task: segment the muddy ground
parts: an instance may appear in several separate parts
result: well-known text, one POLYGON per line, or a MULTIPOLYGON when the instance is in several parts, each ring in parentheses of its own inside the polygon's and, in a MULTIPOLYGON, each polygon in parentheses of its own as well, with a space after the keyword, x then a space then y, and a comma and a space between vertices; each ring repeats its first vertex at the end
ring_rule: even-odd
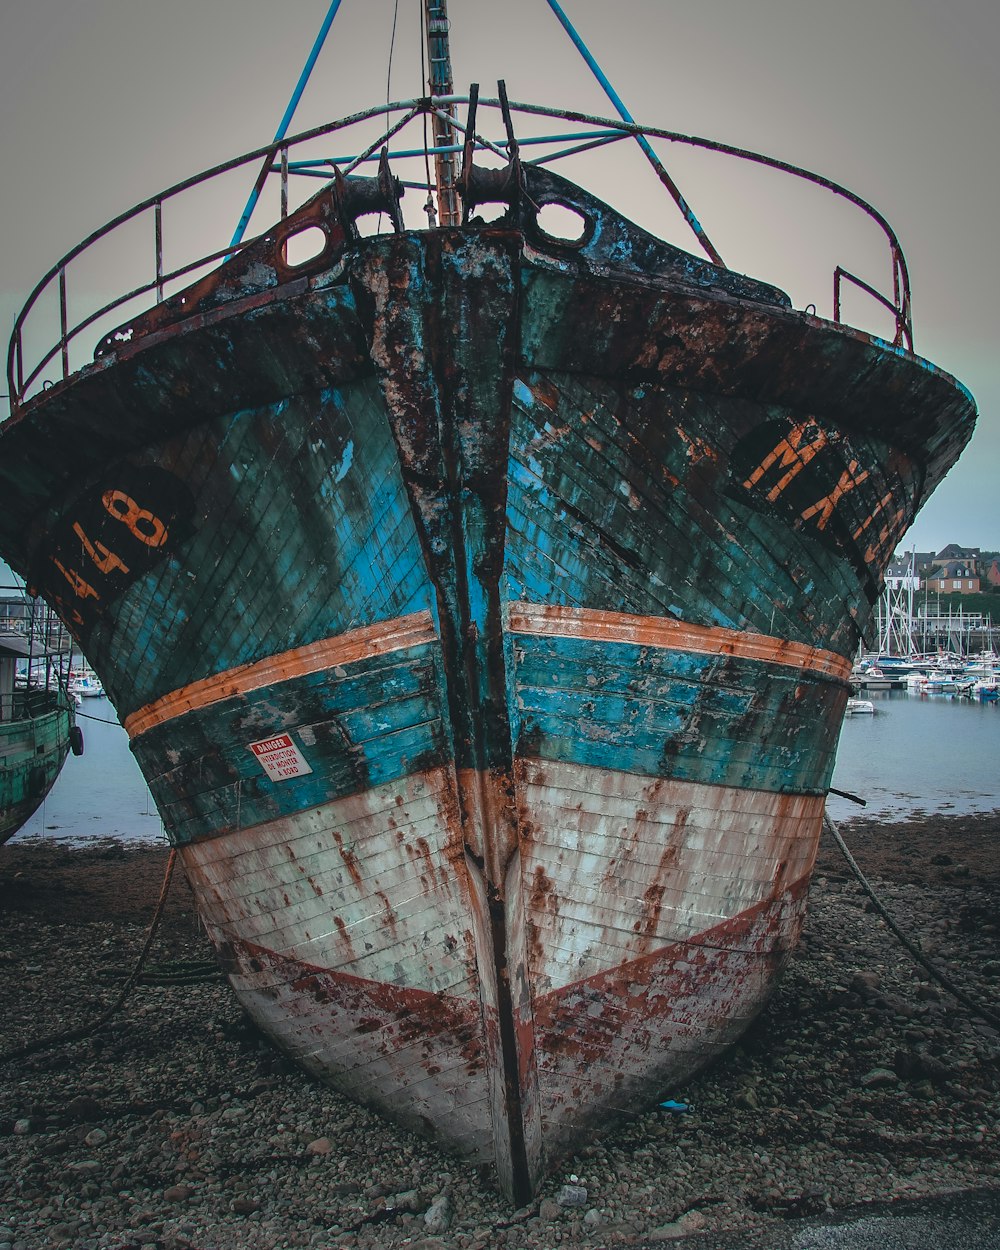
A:
POLYGON ((16 838, 0 849, 0 1054, 0 1219, 0 1250, 280 1250, 421 1246, 429 1250, 643 1246, 689 1237, 692 1250, 775 1246, 796 1221, 831 1218, 864 1204, 901 1204, 979 1189, 1000 1193, 1000 1031, 975 1011, 1000 1009, 1000 814, 920 817, 895 825, 860 818, 841 827, 848 846, 896 920, 969 999, 957 1002, 918 966, 881 921, 829 835, 823 837, 803 941, 771 1002, 734 1051, 679 1092, 692 1108, 681 1116, 653 1108, 558 1167, 533 1206, 512 1214, 488 1179, 315 1084, 268 1048, 216 973, 182 872, 175 873, 149 960, 152 974, 96 1034, 12 1060, 9 1053, 38 1037, 94 1020, 132 971, 161 890, 169 853, 166 847, 102 841, 77 850, 55 841, 16 838))

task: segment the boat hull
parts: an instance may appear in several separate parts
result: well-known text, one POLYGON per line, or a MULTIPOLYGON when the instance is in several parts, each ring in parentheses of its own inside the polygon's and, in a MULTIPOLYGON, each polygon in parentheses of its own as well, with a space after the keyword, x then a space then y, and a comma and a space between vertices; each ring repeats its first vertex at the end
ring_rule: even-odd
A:
MULTIPOLYGON (((68 705, 56 697, 40 692, 31 696, 33 703, 30 714, 0 723, 0 844, 19 831, 45 800, 64 764, 70 749, 70 732, 74 719, 68 705)), ((16 696, 24 704, 25 695, 16 696)))
POLYGON ((762 1007, 799 935, 855 650, 895 544, 972 429, 969 397, 925 362, 778 305, 632 273, 596 273, 503 228, 404 235, 364 243, 340 266, 163 327, 34 403, 3 435, 9 457, 34 464, 19 490, 35 522, 28 549, 12 530, 2 540, 73 626, 125 726, 238 996, 275 1041, 317 1075, 476 1161, 494 1160, 503 1190, 524 1202, 551 1164, 590 1132, 647 1106, 729 1045, 762 1007), (40 433, 56 428, 74 452, 72 488, 40 433), (81 529, 103 565, 80 557, 81 529))

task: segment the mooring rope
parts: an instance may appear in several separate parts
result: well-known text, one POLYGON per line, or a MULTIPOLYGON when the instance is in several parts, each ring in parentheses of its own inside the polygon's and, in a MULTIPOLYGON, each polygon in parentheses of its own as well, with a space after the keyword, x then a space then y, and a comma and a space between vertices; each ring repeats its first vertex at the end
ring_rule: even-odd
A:
POLYGON ((77 710, 75 713, 75 719, 80 720, 80 719, 89 720, 98 723, 119 727, 121 722, 116 719, 109 719, 99 717, 77 710))
POLYGON ((910 955, 928 974, 935 981, 976 1016, 995 1027, 1000 1029, 1000 1016, 974 1000, 926 958, 916 945, 906 936, 893 919, 862 872, 831 817, 824 811, 823 823, 843 855, 856 879, 873 904, 877 912, 910 955))
POLYGON ((90 1024, 52 1034, 0 1054, 0 1064, 4 1064, 56 1046, 81 1039, 95 1032, 118 1011, 139 979, 162 917, 177 857, 176 848, 171 848, 159 896, 143 947, 132 972, 127 979, 114 1002, 90 1024))

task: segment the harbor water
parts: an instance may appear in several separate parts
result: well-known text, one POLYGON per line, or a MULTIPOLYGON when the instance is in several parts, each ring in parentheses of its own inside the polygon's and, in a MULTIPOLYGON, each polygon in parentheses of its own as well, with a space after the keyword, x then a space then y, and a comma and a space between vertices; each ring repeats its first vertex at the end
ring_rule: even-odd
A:
POLYGON ((128 737, 107 697, 85 699, 77 711, 77 722, 84 734, 84 754, 78 757, 70 755, 46 800, 16 836, 20 839, 45 837, 75 843, 110 837, 126 840, 165 841, 163 826, 146 783, 130 750, 128 737))
MULTIPOLYGON (((866 800, 866 808, 831 793, 828 812, 838 823, 863 814, 894 823, 919 814, 965 814, 1000 809, 1000 705, 943 695, 919 696, 902 691, 867 692, 876 713, 845 718, 832 785, 866 800)), ((164 840, 163 827, 122 728, 107 698, 85 699, 77 715, 86 740, 83 757, 70 757, 46 801, 16 837, 47 837, 74 843, 102 837, 152 841, 164 840)))
POLYGON ((832 786, 867 800, 865 809, 831 793, 826 807, 833 820, 840 822, 862 814, 893 823, 921 814, 966 814, 992 811, 1000 806, 1000 705, 946 694, 926 695, 900 691, 866 691, 863 696, 874 704, 875 714, 848 716, 843 724, 832 786))

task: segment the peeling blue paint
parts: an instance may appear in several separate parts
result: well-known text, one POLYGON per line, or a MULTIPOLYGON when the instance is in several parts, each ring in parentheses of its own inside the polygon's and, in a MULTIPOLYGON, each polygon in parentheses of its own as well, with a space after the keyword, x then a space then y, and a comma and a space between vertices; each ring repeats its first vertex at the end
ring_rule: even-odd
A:
POLYGON ((133 750, 155 779, 150 784, 172 839, 183 842, 291 814, 446 762, 449 756, 442 723, 441 682, 435 647, 425 644, 408 650, 267 686, 190 713, 135 738, 133 750), (248 744, 290 730, 313 772, 275 783, 263 773, 248 744), (169 768, 159 763, 172 754, 169 768))
POLYGON ((829 782, 833 764, 830 722, 844 692, 838 683, 776 665, 730 657, 562 637, 548 638, 518 633, 511 642, 514 661, 510 717, 520 753, 632 773, 770 791, 814 792, 829 782), (794 692, 805 685, 809 695, 797 701, 794 692))
POLYGON ((339 465, 333 470, 334 474, 334 481, 339 484, 347 474, 350 469, 353 462, 354 454, 354 444, 353 440, 349 440, 345 446, 343 455, 339 465))

